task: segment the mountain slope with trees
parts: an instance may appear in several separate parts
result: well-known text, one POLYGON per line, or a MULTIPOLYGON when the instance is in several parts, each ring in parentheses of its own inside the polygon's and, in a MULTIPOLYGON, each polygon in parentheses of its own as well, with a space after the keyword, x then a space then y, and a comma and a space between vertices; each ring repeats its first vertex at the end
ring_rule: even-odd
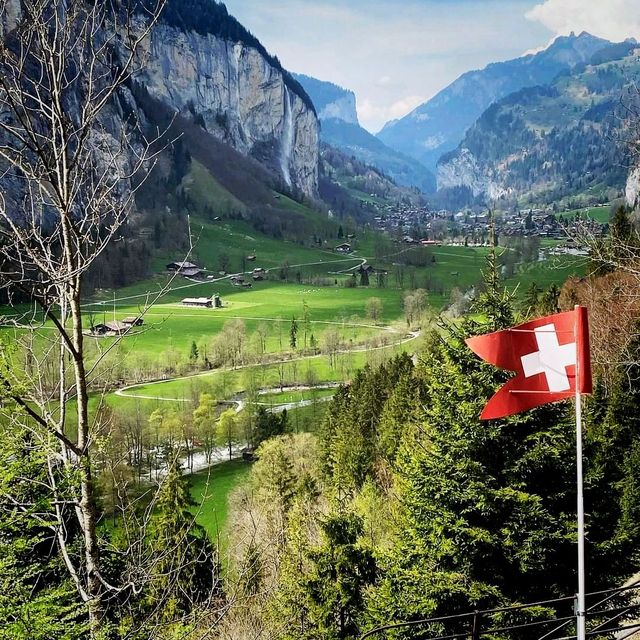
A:
MULTIPOLYGON (((289 436, 268 442, 252 472, 251 485, 235 496, 233 526, 245 538, 271 549, 257 563, 256 604, 232 613, 225 623, 225 638, 242 636, 250 619, 253 631, 294 640, 322 637, 353 638, 374 626, 553 598, 572 594, 576 584, 575 427, 571 403, 551 404, 519 416, 486 422, 478 420, 484 403, 509 375, 478 360, 463 343, 465 337, 511 326, 517 320, 510 295, 501 289, 494 270, 476 308, 483 320, 443 325, 429 333, 415 365, 408 356, 400 356, 378 368, 366 368, 336 394, 315 438, 289 436), (285 541, 280 549, 268 545, 274 539, 285 541)), ((586 409, 586 499, 588 506, 588 591, 615 586, 638 570, 638 494, 634 492, 640 477, 633 462, 640 440, 634 421, 624 417, 638 411, 634 383, 619 366, 612 386, 599 388, 586 409)), ((555 610, 550 606, 519 614, 520 621, 551 619, 555 610)), ((455 619, 431 628, 432 636, 464 631, 455 619)), ((426 627, 397 632, 397 638, 425 638, 426 627)), ((499 615, 483 623, 506 623, 499 615)), ((243 563, 254 551, 246 547, 243 563)))
POLYGON ((583 194, 587 202, 607 202, 623 194, 628 172, 627 145, 632 133, 628 126, 638 104, 637 82, 640 77, 640 61, 636 53, 636 45, 631 44, 602 51, 593 64, 577 66, 571 73, 561 74, 549 85, 523 89, 499 101, 487 109, 467 133, 457 150, 442 157, 438 167, 438 190, 463 188, 468 190, 469 196, 483 199, 502 196, 532 202, 557 202, 566 197, 583 194))
POLYGON ((508 61, 493 63, 481 70, 467 72, 431 99, 401 119, 387 123, 377 135, 385 144, 419 161, 431 170, 435 170, 439 159, 443 154, 455 149, 463 138, 467 130, 492 103, 520 89, 551 82, 559 73, 568 71, 579 64, 588 62, 594 54, 610 43, 584 32, 578 35, 563 36, 556 39, 546 50, 508 61))

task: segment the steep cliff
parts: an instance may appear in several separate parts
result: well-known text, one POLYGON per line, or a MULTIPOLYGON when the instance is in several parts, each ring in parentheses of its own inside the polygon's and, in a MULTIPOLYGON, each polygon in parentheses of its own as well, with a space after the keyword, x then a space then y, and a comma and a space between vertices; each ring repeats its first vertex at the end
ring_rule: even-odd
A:
POLYGON ((640 167, 631 170, 628 177, 625 188, 625 193, 627 204, 633 208, 637 207, 640 203, 640 167))
POLYGON ((302 74, 293 74, 294 78, 301 84, 313 103, 320 120, 331 119, 336 119, 355 125, 359 124, 356 107, 356 98, 353 92, 328 81, 324 81, 302 74))
POLYGON ((208 131, 243 153, 251 156, 280 173, 286 184, 309 196, 316 195, 318 180, 318 154, 319 128, 316 116, 302 96, 291 88, 282 70, 276 67, 256 48, 240 41, 235 42, 214 34, 182 30, 164 22, 157 26, 146 44, 147 63, 137 81, 143 83, 149 94, 179 112, 201 117, 208 131))

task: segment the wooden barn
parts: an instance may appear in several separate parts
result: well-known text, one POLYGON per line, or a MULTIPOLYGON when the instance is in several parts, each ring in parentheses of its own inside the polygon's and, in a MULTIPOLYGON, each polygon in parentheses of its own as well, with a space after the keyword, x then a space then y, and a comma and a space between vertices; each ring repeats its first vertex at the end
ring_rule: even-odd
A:
POLYGON ((185 270, 195 269, 199 269, 198 265, 191 262, 185 261, 175 261, 177 262, 172 262, 166 265, 167 270, 181 273, 185 270))
POLYGON ((91 327, 91 335, 100 336, 115 336, 124 334, 132 326, 120 321, 109 321, 111 322, 100 323, 91 327))
POLYGON ((200 297, 198 298, 186 298, 181 301, 182 304, 186 306, 190 306, 204 308, 213 308, 213 300, 210 298, 200 297))
POLYGON ((139 316, 129 316, 131 317, 127 317, 123 318, 122 323, 131 326, 142 326, 144 322, 143 318, 139 316))

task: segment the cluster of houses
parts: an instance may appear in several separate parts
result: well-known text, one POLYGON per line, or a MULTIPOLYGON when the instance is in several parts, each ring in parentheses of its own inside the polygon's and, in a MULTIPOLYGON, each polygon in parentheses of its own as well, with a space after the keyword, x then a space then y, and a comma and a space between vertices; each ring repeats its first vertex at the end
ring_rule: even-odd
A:
MULTIPOLYGON (((244 288, 252 288, 252 282, 248 280, 248 278, 241 274, 237 274, 230 277, 230 283, 234 286, 244 288)), ((250 275, 252 281, 254 282, 261 281, 265 279, 268 272, 263 268, 260 267, 253 269, 250 275)))
POLYGON ((433 214, 426 205, 417 205, 399 202, 397 203, 373 204, 379 211, 378 215, 374 217, 374 225, 378 230, 392 232, 390 231, 409 229, 416 226, 421 226, 425 224, 432 218, 433 214))
MULTIPOLYGON (((377 229, 394 235, 399 241, 408 244, 437 245, 445 241, 448 245, 457 238, 469 245, 479 246, 488 242, 492 221, 487 211, 475 211, 471 209, 452 211, 445 209, 431 210, 426 206, 420 206, 403 203, 374 204, 378 210, 373 226, 377 229)), ((564 221, 562 212, 555 211, 553 205, 547 207, 515 209, 500 212, 493 223, 495 231, 499 237, 519 236, 528 237, 535 236, 562 239, 572 235, 572 223, 564 221)), ((334 249, 341 253, 350 253, 345 243, 334 249)), ((597 234, 603 226, 594 221, 591 231, 597 234)))

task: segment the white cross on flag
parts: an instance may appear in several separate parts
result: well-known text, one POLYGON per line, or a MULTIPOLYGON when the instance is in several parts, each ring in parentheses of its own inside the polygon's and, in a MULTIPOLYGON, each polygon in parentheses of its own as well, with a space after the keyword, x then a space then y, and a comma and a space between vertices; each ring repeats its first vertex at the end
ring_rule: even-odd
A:
POLYGON ((570 397, 576 393, 576 379, 579 393, 590 393, 592 389, 589 350, 589 340, 587 310, 583 307, 577 307, 574 311, 566 312, 540 318, 512 328, 467 339, 466 344, 480 357, 494 365, 517 373, 490 400, 481 414, 481 419, 493 419, 525 411, 539 405, 570 397))

